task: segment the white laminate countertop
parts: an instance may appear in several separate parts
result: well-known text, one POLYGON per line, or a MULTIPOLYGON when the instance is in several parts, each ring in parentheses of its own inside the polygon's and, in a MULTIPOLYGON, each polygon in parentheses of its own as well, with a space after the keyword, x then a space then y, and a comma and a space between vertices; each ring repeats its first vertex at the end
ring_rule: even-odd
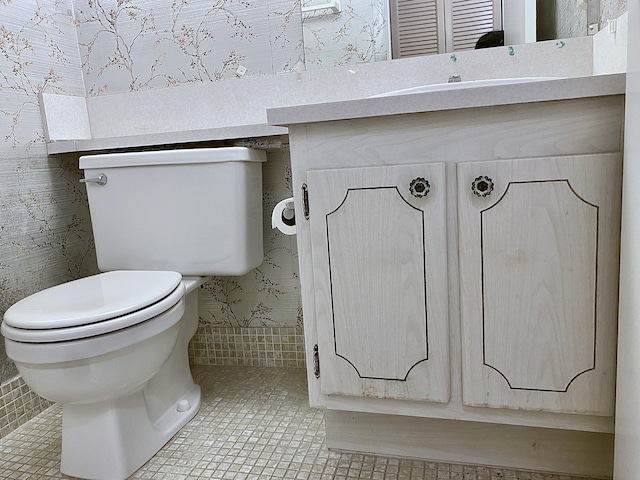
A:
MULTIPOLYGON (((626 74, 620 74, 578 77, 510 84, 479 86, 473 82, 463 85, 457 84, 455 89, 381 97, 366 98, 278 107, 255 107, 252 115, 239 116, 225 125, 215 126, 215 121, 207 123, 206 117, 201 123, 192 120, 190 127, 178 121, 174 124, 185 127, 175 131, 154 127, 133 129, 130 135, 117 134, 46 142, 48 153, 52 154, 123 149, 149 146, 264 138, 287 135, 289 125, 360 118, 497 106, 625 94, 626 74), (201 124, 202 128, 192 128, 201 124)), ((142 114, 154 118, 161 113, 154 111, 150 113, 143 108, 142 114)), ((191 110, 187 110, 189 120, 200 118, 191 110)), ((110 119, 123 117, 105 112, 105 118, 110 119)), ((161 100, 153 104, 165 105, 161 100)), ((120 103, 127 104, 126 99, 121 99, 120 103)), ((136 105, 140 108, 142 98, 136 105)))
POLYGON ((281 127, 275 127, 264 124, 246 125, 173 132, 163 132, 106 138, 97 138, 59 141, 47 143, 47 150, 49 154, 56 154, 74 152, 85 152, 155 146, 188 143, 211 142, 251 138, 259 138, 286 135, 288 129, 281 127))
POLYGON ((267 118, 269 125, 280 126, 361 118, 439 111, 563 100, 625 94, 626 74, 615 74, 547 80, 498 85, 474 86, 473 82, 469 82, 469 88, 462 88, 458 83, 454 89, 343 101, 273 108, 267 109, 267 118))

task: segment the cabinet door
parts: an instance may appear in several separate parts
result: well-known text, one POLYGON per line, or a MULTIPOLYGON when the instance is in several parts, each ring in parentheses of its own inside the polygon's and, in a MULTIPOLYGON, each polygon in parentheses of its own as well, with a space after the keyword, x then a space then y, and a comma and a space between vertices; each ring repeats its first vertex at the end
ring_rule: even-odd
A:
POLYGON ((604 415, 612 415, 614 406, 615 368, 621 193, 621 157, 616 154, 578 156, 458 164, 458 200, 461 319, 463 350, 463 398, 466 405, 604 415))
POLYGON ((399 166, 309 171, 307 175, 320 367, 322 393, 370 397, 427 400, 447 402, 449 397, 448 315, 445 192, 445 164, 424 164, 399 166))

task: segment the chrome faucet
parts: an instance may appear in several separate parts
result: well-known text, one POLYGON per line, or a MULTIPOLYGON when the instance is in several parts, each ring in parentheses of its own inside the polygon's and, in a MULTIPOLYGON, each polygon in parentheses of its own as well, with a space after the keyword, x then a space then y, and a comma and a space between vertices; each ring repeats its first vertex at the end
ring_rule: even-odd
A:
POLYGON ((449 76, 448 83, 457 83, 462 81, 461 78, 462 77, 458 74, 453 75, 449 76))

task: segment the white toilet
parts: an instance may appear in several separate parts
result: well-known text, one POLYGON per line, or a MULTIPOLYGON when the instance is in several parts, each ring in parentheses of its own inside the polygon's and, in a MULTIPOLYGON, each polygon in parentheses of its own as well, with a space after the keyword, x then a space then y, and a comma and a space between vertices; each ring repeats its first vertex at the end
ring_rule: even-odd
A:
POLYGON ((137 470, 197 413, 200 403, 200 388, 192 380, 186 348, 198 325, 197 288, 207 275, 242 275, 262 263, 262 188, 261 163, 266 160, 265 152, 241 147, 138 152, 84 156, 80 158, 80 168, 84 170, 99 267, 103 273, 53 287, 21 300, 6 311, 1 331, 5 338, 7 355, 14 361, 25 382, 36 393, 63 406, 61 471, 66 475, 91 479, 124 479, 137 470))

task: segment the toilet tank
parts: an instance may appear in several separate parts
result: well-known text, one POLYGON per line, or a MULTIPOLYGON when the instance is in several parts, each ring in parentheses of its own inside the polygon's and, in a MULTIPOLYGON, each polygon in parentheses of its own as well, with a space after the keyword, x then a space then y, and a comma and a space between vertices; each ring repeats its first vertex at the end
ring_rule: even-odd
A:
POLYGON ((239 147, 133 152, 82 156, 79 162, 86 184, 99 269, 103 271, 122 270, 170 270, 186 275, 243 275, 263 262, 262 180, 262 162, 266 161, 265 151, 239 147), (97 182, 97 178, 106 178, 106 183, 97 182))

